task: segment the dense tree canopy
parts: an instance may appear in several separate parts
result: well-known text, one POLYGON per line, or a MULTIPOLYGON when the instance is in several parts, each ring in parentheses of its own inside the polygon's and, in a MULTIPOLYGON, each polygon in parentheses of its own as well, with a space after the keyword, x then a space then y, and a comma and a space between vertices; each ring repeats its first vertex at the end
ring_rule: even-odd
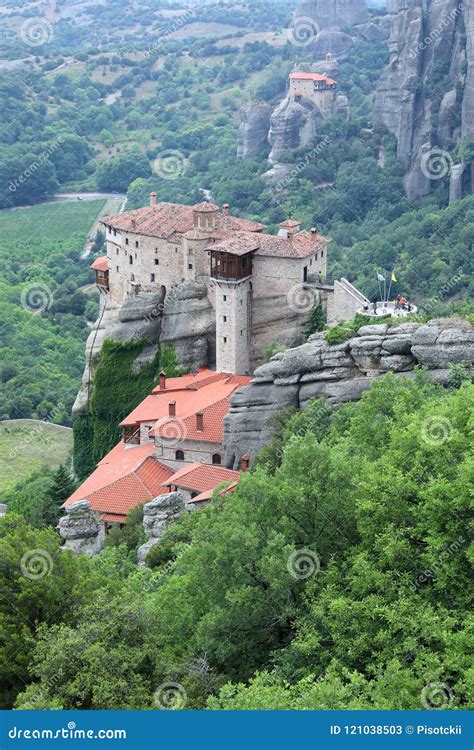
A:
MULTIPOLYGON (((388 375, 357 403, 333 412, 316 401, 304 412, 293 414, 283 428, 282 439, 273 443, 255 468, 243 476, 234 495, 214 499, 211 505, 171 526, 153 559, 153 570, 135 568, 127 539, 90 561, 65 556, 63 564, 72 565, 63 616, 31 631, 19 630, 16 636, 17 651, 25 654, 22 639, 28 640, 27 657, 22 656, 24 670, 29 664, 31 685, 25 690, 14 685, 5 700, 20 690, 15 706, 28 709, 36 699, 43 708, 156 708, 156 689, 165 682, 178 683, 186 694, 186 708, 425 708, 427 684, 445 683, 450 707, 468 707, 472 688, 468 646, 471 626, 469 585, 469 487, 472 482, 472 430, 474 386, 465 381, 458 390, 439 390, 420 373, 415 381, 388 375), (67 612, 67 603, 85 569, 90 583, 76 601, 73 618, 67 612)), ((11 547, 16 525, 2 521, 3 542, 11 547)), ((53 544, 27 530, 30 547, 53 544)), ((9 584, 8 593, 15 607, 19 592, 9 584)), ((63 583, 50 578, 51 597, 63 583)))

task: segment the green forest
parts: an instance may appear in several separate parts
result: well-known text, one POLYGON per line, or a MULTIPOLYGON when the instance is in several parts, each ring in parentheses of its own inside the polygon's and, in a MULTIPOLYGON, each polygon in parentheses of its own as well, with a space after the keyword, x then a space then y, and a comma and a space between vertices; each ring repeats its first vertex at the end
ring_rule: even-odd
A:
POLYGON ((469 591, 470 570, 469 489, 472 484, 473 384, 458 378, 457 387, 443 389, 429 382, 421 370, 414 381, 385 376, 358 402, 330 412, 316 401, 305 411, 290 415, 253 469, 243 476, 231 501, 217 496, 205 510, 187 515, 169 527, 148 568, 136 568, 135 547, 142 541, 140 508, 131 513, 123 532, 110 540, 102 555, 89 559, 60 550, 58 533, 46 523, 51 509, 69 490, 60 476, 43 478, 44 493, 51 499, 27 523, 13 511, 0 521, 1 628, 6 635, 0 644, 2 706, 24 709, 157 709, 161 684, 180 684, 176 708, 196 709, 417 709, 429 707, 429 685, 440 682, 448 686, 450 709, 472 707, 472 604, 469 591), (20 563, 31 550, 43 551, 36 570, 49 575, 26 575, 20 563), (441 437, 426 428, 434 417, 445 426, 441 437))

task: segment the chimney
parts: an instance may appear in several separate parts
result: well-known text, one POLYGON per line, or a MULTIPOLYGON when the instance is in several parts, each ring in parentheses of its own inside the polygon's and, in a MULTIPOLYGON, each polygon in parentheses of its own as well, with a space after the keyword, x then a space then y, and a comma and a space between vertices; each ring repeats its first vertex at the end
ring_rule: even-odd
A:
POLYGON ((166 390, 166 373, 163 371, 161 371, 159 375, 159 380, 160 390, 166 390))
POLYGON ((240 464, 240 469, 242 472, 246 472, 248 470, 250 462, 250 455, 247 453, 241 457, 240 464))
POLYGON ((196 428, 198 432, 203 432, 204 430, 204 415, 202 411, 196 414, 196 428))
POLYGON ((222 207, 224 216, 227 216, 229 211, 229 205, 228 203, 224 203, 222 207))
POLYGON ((169 404, 169 416, 171 417, 175 417, 176 415, 176 401, 170 401, 169 404))
POLYGON ((132 230, 135 230, 136 228, 136 219, 134 218, 132 218, 131 221, 132 230))
POLYGON ((314 239, 315 239, 317 234, 317 230, 316 227, 312 227, 310 231, 311 231, 311 238, 314 239))
POLYGON ((150 206, 155 206, 157 201, 157 196, 156 192, 151 192, 150 195, 150 206))

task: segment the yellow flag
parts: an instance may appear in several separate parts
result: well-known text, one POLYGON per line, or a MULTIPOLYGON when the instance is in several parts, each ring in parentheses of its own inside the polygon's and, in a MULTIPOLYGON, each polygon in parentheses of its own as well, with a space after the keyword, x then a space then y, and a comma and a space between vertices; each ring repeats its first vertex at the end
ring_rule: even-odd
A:
POLYGON ((393 282, 397 282, 397 277, 396 279, 395 273, 393 270, 391 276, 391 281, 393 282))

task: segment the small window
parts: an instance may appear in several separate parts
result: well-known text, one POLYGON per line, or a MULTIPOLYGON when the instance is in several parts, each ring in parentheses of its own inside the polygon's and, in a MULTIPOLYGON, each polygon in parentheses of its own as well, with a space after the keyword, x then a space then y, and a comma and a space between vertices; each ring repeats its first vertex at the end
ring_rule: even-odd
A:
POLYGON ((129 264, 132 265, 133 263, 133 258, 131 254, 129 257, 129 264))
POLYGON ((193 255, 193 250, 191 247, 188 252, 188 255, 191 256, 193 255))
POLYGON ((127 237, 125 240, 125 244, 127 245, 129 244, 129 240, 127 237))
POLYGON ((227 301, 227 296, 225 295, 223 295, 223 300, 224 302, 227 301))
POLYGON ((177 450, 175 453, 175 460, 184 461, 184 452, 181 450, 177 450))
POLYGON ((154 264, 157 265, 159 265, 159 259, 157 258, 154 259, 154 264))
POLYGON ((324 254, 324 250, 322 250, 321 253, 321 258, 323 258, 324 254))
POLYGON ((213 454, 212 459, 212 464, 216 465, 220 465, 221 463, 221 455, 216 453, 217 454, 213 454))
POLYGON ((223 316, 223 322, 227 322, 227 316, 223 316))
POLYGON ((227 343, 227 337, 223 337, 223 342, 226 343, 227 343))
POLYGON ((193 264, 191 263, 188 264, 188 269, 191 270, 193 269, 193 264))
POLYGON ((151 282, 155 282, 155 275, 153 272, 150 276, 150 280, 151 282))
POLYGON ((116 248, 116 254, 119 255, 119 248, 116 248))
POLYGON ((119 266, 116 266, 116 272, 119 273, 119 266))
POLYGON ((116 229, 115 228, 113 231, 114 235, 115 237, 117 233, 116 229))
POLYGON ((131 274, 130 279, 130 281, 134 282, 135 281, 135 277, 134 274, 131 274))
POLYGON ((135 247, 138 248, 139 246, 139 241, 135 241, 135 247))
POLYGON ((243 335, 243 330, 241 330, 240 332, 241 338, 243 335))

